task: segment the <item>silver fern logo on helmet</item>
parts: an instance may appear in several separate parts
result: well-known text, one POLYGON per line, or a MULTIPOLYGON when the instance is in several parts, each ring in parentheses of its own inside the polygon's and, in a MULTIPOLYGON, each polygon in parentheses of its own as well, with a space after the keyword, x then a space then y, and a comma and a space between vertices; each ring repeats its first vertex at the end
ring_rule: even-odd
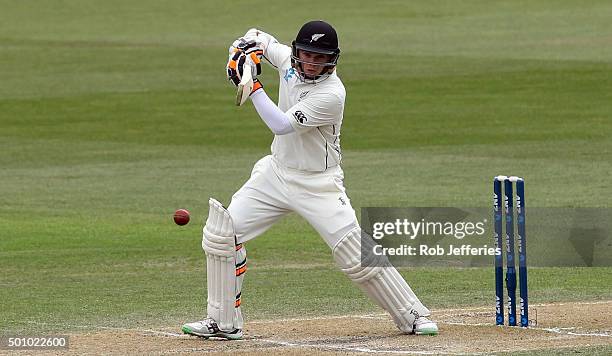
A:
POLYGON ((324 34, 313 34, 311 37, 311 41, 309 42, 313 43, 311 42, 316 42, 316 41, 326 35, 324 34))

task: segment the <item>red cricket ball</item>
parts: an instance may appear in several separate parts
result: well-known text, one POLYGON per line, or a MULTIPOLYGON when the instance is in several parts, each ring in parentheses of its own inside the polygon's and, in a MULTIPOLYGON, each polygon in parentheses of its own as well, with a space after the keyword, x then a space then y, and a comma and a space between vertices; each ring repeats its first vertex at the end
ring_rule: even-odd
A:
POLYGON ((174 222, 178 225, 186 225, 190 220, 190 213, 185 209, 179 209, 175 211, 173 218, 174 218, 174 222))

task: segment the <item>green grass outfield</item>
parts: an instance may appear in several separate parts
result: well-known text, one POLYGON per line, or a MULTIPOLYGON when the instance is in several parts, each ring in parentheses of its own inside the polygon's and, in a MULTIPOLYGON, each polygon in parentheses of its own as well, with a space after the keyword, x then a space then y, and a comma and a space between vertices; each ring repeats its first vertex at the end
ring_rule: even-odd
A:
MULTIPOLYGON (((492 176, 507 171, 527 177, 529 207, 611 207, 612 145, 612 4, 608 1, 459 1, 338 1, 332 6, 321 0, 298 6, 281 1, 246 4, 248 14, 238 14, 239 5, 208 1, 0 1, 0 301, 0 331, 6 332, 78 330, 82 327, 117 326, 151 328, 179 324, 201 318, 205 302, 204 258, 200 246, 202 222, 209 195, 226 202, 247 178, 255 160, 268 153, 272 136, 249 104, 243 108, 233 107, 234 89, 224 80, 227 44, 255 25, 288 44, 304 21, 322 17, 337 26, 343 52, 338 71, 348 90, 342 139, 346 185, 355 208, 371 206, 489 206, 492 176), (170 218, 176 208, 189 208, 196 220, 185 227, 175 227, 170 218)), ((365 313, 378 310, 335 268, 328 247, 302 219, 291 215, 248 246, 250 265, 243 292, 243 304, 247 319, 365 313)), ((401 271, 424 302, 435 308, 493 304, 493 269, 408 269, 401 271)), ((612 299, 612 268, 572 269, 531 269, 530 302, 612 299)), ((263 79, 267 92, 276 97, 277 77, 267 65, 263 79)))

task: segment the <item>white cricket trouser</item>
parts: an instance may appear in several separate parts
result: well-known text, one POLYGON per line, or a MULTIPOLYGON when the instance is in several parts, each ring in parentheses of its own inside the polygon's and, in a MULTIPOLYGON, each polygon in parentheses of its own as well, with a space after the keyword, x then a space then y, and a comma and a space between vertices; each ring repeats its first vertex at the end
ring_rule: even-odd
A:
POLYGON ((310 223, 324 239, 330 248, 334 247, 342 237, 355 228, 359 226, 355 213, 346 194, 343 184, 343 172, 340 166, 333 167, 322 173, 311 173, 283 167, 273 156, 268 155, 257 162, 252 171, 250 179, 235 193, 228 208, 233 221, 238 243, 249 241, 263 233, 282 217, 291 212, 296 212, 310 223))
MULTIPOLYGON (((423 305, 398 272, 387 261, 378 265, 363 265, 359 257, 362 242, 367 241, 374 243, 370 238, 363 240, 355 213, 345 192, 342 169, 338 166, 329 169, 322 173, 311 173, 287 168, 278 163, 272 156, 266 156, 257 162, 252 171, 250 179, 235 193, 228 209, 232 219, 236 236, 236 243, 243 243, 258 236, 264 232, 283 216, 293 211, 305 218, 324 239, 334 253, 336 261, 344 272, 374 301, 391 314, 398 328, 407 334, 412 332, 416 318, 429 315, 430 311, 423 305)), ((236 325, 242 326, 241 314, 237 313, 240 317, 236 325)), ((238 289, 236 295, 241 296, 238 289)))

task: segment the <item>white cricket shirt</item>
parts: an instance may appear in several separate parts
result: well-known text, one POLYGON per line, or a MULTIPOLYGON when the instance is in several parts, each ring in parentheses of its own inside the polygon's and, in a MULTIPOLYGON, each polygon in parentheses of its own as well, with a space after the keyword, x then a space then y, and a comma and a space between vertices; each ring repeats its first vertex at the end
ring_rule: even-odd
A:
POLYGON ((273 66, 277 68, 280 77, 279 98, 278 107, 289 115, 295 132, 283 135, 275 135, 271 148, 272 154, 281 164, 289 168, 314 172, 322 172, 341 163, 340 135, 345 99, 345 88, 335 71, 324 80, 314 84, 302 82, 295 71, 291 66, 291 48, 278 42, 274 37, 252 28, 244 37, 256 40, 264 51, 264 55, 273 66))

